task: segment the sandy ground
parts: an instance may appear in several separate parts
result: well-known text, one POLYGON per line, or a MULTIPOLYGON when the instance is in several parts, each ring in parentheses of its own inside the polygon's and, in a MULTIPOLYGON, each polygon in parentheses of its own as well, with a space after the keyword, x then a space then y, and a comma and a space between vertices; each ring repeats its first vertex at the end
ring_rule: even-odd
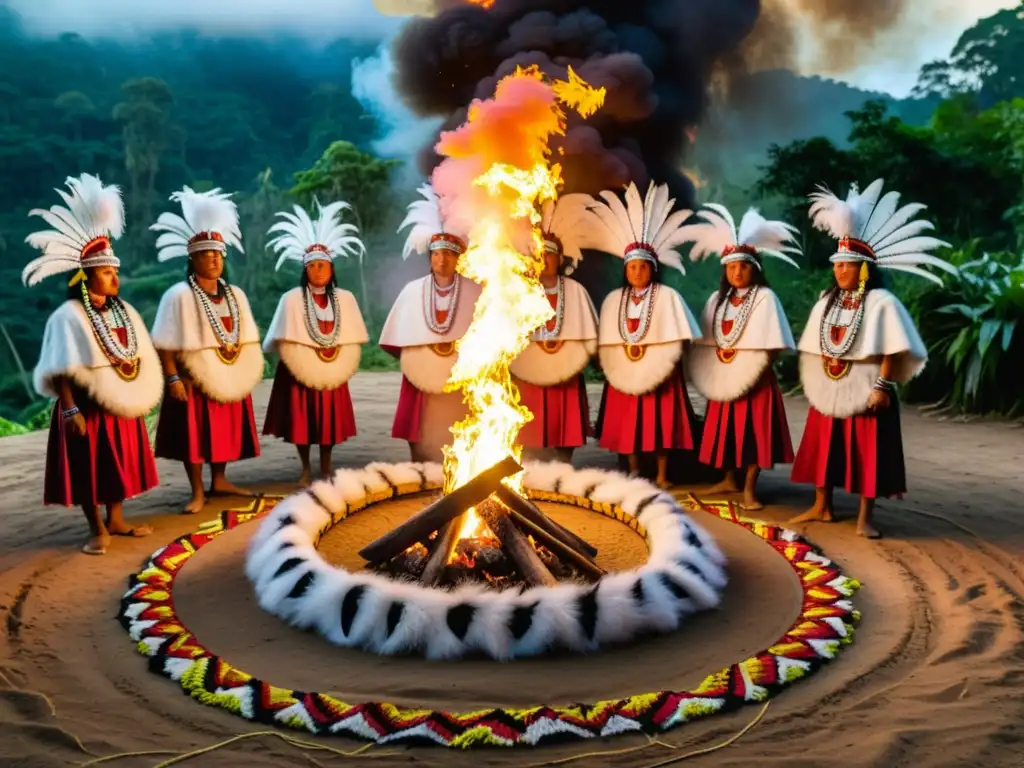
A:
MULTIPOLYGON (((882 502, 878 522, 888 536, 879 543, 856 538, 851 521, 807 527, 807 535, 866 585, 855 601, 864 614, 855 643, 837 662, 773 700, 761 720, 738 740, 691 763, 735 766, 839 763, 855 766, 1024 766, 1024 524, 1022 520, 1024 432, 1004 424, 938 422, 906 409, 903 424, 911 487, 907 500, 882 502)), ((231 503, 228 499, 190 519, 173 513, 184 502, 186 483, 179 467, 161 461, 162 488, 128 505, 129 517, 153 523, 157 533, 148 540, 123 540, 103 559, 77 554, 86 528, 79 512, 40 506, 45 433, 0 440, 0 615, 0 766, 70 765, 121 752, 163 750, 164 756, 125 757, 104 764, 144 767, 261 728, 184 698, 174 684, 150 673, 113 617, 128 577, 151 552, 231 503)), ((317 638, 290 631, 255 607, 241 568, 249 525, 223 536, 201 551, 180 577, 176 608, 201 639, 244 669, 282 685, 315 686, 349 696, 435 706, 554 703, 694 684, 706 674, 765 646, 789 624, 799 608, 793 573, 766 546, 737 527, 699 516, 730 556, 731 582, 723 610, 697 618, 673 636, 584 658, 547 659, 502 666, 488 662, 430 664, 412 659, 386 660, 333 648, 317 638)), ((358 757, 358 765, 534 766, 601 750, 576 762, 581 766, 651 766, 724 742, 757 717, 758 706, 685 726, 650 744, 638 737, 522 751, 457 754, 439 749, 374 748, 358 757)), ((352 382, 360 436, 336 451, 336 465, 361 466, 368 460, 405 460, 406 447, 388 437, 398 386, 396 374, 363 374, 352 382)), ((339 765, 353 762, 321 751, 301 750, 261 736, 188 760, 202 766, 339 765)), ((288 492, 299 471, 291 446, 265 442, 263 457, 233 467, 231 479, 269 491, 288 492)), ((765 519, 781 522, 810 503, 810 490, 788 485, 785 468, 764 478, 765 519)), ((351 531, 327 536, 324 551, 339 561, 376 530, 353 520, 351 531)), ((577 454, 576 463, 612 466, 615 461, 591 446, 577 454)), ((796 440, 807 412, 803 400, 786 401, 796 440)), ((259 421, 270 389, 266 382, 255 395, 259 421)), ((343 740, 319 740, 338 749, 360 746, 343 740)), ((381 524, 406 512, 382 509, 381 524)), ((840 509, 853 510, 852 500, 839 495, 840 509)))

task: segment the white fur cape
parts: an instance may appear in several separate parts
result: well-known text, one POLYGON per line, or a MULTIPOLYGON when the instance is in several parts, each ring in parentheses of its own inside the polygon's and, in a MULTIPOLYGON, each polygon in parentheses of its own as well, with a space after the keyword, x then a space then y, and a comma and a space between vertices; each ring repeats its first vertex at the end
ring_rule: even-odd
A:
POLYGON ((712 293, 705 305, 701 319, 702 336, 690 350, 687 356, 687 375, 699 392, 707 399, 718 402, 730 402, 744 396, 755 386, 771 363, 769 351, 792 349, 796 346, 788 320, 776 294, 767 287, 759 287, 755 303, 743 332, 734 347, 735 355, 728 364, 718 358, 713 326, 718 297, 717 291, 712 293))
POLYGON ((341 330, 338 339, 338 354, 330 363, 321 359, 306 327, 303 288, 295 287, 281 297, 263 344, 263 351, 268 354, 276 353, 294 378, 305 387, 320 391, 336 389, 346 383, 358 368, 361 356, 361 345, 369 341, 365 324, 354 295, 350 292, 339 288, 335 289, 339 304, 341 330))
POLYGON ((397 356, 400 349, 456 341, 462 338, 472 321, 476 302, 481 293, 481 286, 471 280, 460 276, 460 292, 458 304, 454 309, 455 315, 448 331, 443 334, 434 333, 428 326, 424 314, 424 284, 431 280, 431 274, 407 284, 399 294, 384 324, 378 344, 390 354, 397 356))
POLYGON ((183 281, 172 286, 161 298, 152 332, 153 344, 159 350, 174 351, 190 377, 205 395, 218 402, 237 402, 247 397, 262 379, 264 359, 259 340, 259 333, 246 294, 236 286, 231 286, 238 304, 241 348, 235 361, 231 364, 224 363, 217 355, 220 342, 187 282, 183 281))
POLYGON ((139 370, 135 380, 125 381, 117 373, 95 337, 81 300, 67 300, 47 319, 39 360, 33 372, 34 387, 39 394, 48 397, 60 397, 54 381, 59 377, 66 377, 83 389, 104 410, 124 418, 135 418, 149 413, 160 401, 163 389, 163 376, 161 364, 143 320, 133 307, 124 303, 138 342, 139 370))
POLYGON ((437 395, 444 393, 444 387, 451 375, 452 368, 457 359, 457 353, 453 352, 443 356, 437 353, 432 346, 413 346, 400 349, 400 367, 403 374, 415 388, 427 394, 437 395))
POLYGON ((682 359, 685 341, 700 339, 701 335, 697 321, 679 293, 663 283, 658 288, 649 330, 642 343, 645 350, 641 360, 633 361, 626 354, 626 343, 622 336, 619 316, 621 296, 628 288, 613 291, 602 303, 599 324, 599 360, 606 378, 615 389, 629 395, 642 395, 656 390, 672 373, 682 359))
POLYGON ((563 342, 556 352, 546 352, 539 343, 532 341, 512 363, 510 369, 512 375, 530 384, 542 387, 554 386, 573 379, 584 369, 597 350, 597 313, 592 301, 583 286, 572 279, 564 278, 563 321, 557 340, 563 342))
POLYGON ((848 374, 838 381, 831 378, 825 372, 820 341, 820 325, 826 302, 824 295, 813 308, 799 343, 801 383, 809 403, 824 415, 840 418, 845 418, 865 412, 875 382, 881 371, 881 357, 895 355, 890 378, 899 383, 906 383, 923 369, 927 361, 927 350, 906 309, 894 294, 884 289, 873 289, 866 294, 864 316, 855 344, 842 359, 854 362, 848 374))
MULTIPOLYGON (((475 584, 448 590, 431 588, 362 570, 349 571, 326 562, 315 547, 321 534, 359 509, 369 496, 380 499, 440 487, 444 476, 440 464, 373 464, 362 469, 339 469, 331 482, 316 482, 306 491, 287 497, 262 521, 247 550, 246 571, 261 607, 297 628, 315 631, 335 645, 358 648, 384 655, 420 653, 431 659, 451 659, 479 653, 501 660, 536 656, 557 648, 590 653, 605 645, 673 630, 695 612, 718 606, 727 581, 724 555, 709 534, 685 513, 674 498, 645 480, 599 469, 576 469, 565 463, 526 463, 525 488, 576 496, 582 504, 614 505, 644 528, 650 553, 646 563, 636 568, 608 574, 595 585, 565 582, 555 586, 497 591, 475 584), (453 610, 468 615, 464 622, 451 621, 453 610), (521 631, 512 631, 515 614, 521 631), (582 607, 591 600, 592 611, 582 607)), ((357 514, 375 514, 372 509, 357 514)))

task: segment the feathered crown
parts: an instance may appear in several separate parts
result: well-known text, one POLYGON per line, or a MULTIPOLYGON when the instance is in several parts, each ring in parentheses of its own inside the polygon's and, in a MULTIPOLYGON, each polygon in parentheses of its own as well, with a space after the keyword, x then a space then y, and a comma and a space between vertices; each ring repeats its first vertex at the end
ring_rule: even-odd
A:
POLYGON ((583 194, 571 194, 544 202, 541 211, 541 230, 544 250, 571 260, 571 264, 566 267, 565 274, 572 274, 582 258, 581 248, 584 244, 583 231, 590 215, 586 207, 593 201, 590 196, 583 194))
POLYGON ((771 256, 798 268, 798 264, 787 253, 801 254, 801 249, 788 243, 795 242, 794 234, 798 230, 784 222, 767 220, 751 207, 744 215, 737 230, 734 220, 728 209, 721 205, 711 203, 697 214, 701 221, 684 227, 688 241, 694 242, 689 256, 693 262, 718 253, 722 265, 738 261, 747 261, 761 268, 758 256, 771 256))
POLYGON ((149 229, 164 232, 157 239, 158 258, 160 262, 202 251, 213 250, 225 253, 229 244, 243 253, 236 204, 230 200, 231 193, 222 193, 219 188, 199 194, 187 186, 171 195, 169 199, 181 205, 182 215, 164 212, 149 229))
POLYGON ((98 177, 83 173, 80 177, 68 177, 65 182, 71 193, 56 188, 67 207, 54 205, 49 210, 33 209, 28 214, 42 217, 52 229, 32 233, 25 239, 30 245, 43 251, 43 255, 30 262, 23 271, 22 278, 25 285, 34 286, 47 277, 73 270, 78 272, 69 284, 74 284, 84 277, 83 269, 104 266, 120 267, 120 262, 113 252, 110 243, 124 233, 124 209, 119 187, 115 185, 104 186, 98 177))
POLYGON ((441 214, 438 196, 430 184, 425 184, 417 189, 424 199, 415 201, 409 204, 407 214, 397 231, 401 232, 404 228, 411 226, 403 251, 403 259, 407 258, 412 252, 423 253, 436 250, 451 250, 459 254, 465 253, 467 246, 465 239, 447 230, 441 214))
POLYGON ((267 243, 269 248, 281 254, 274 269, 279 270, 286 260, 299 261, 304 265, 317 260, 330 261, 338 255, 361 255, 365 253, 365 247, 358 235, 358 228, 353 224, 340 221, 340 211, 352 208, 347 202, 339 201, 324 207, 315 199, 318 217, 314 222, 302 207, 294 205, 294 213, 280 212, 276 215, 284 219, 271 226, 267 233, 282 232, 267 243))
POLYGON ((829 233, 839 241, 836 253, 830 257, 830 262, 851 261, 872 263, 881 268, 892 269, 924 277, 941 285, 941 278, 921 268, 922 264, 933 266, 956 275, 956 267, 926 252, 950 244, 920 233, 934 228, 930 222, 913 218, 927 207, 919 203, 912 203, 899 207, 900 194, 893 190, 881 196, 884 180, 876 179, 861 194, 857 185, 852 183, 845 201, 840 199, 824 186, 819 184, 818 191, 808 195, 811 202, 809 213, 815 228, 829 233))
POLYGON ((641 199, 636 185, 632 182, 625 191, 625 205, 614 192, 606 190, 599 193, 604 203, 590 198, 586 208, 594 218, 584 230, 586 241, 583 246, 620 256, 626 263, 638 259, 646 260, 657 268, 658 262, 675 268, 686 274, 680 256, 673 250, 687 241, 682 226, 693 212, 683 209, 672 212, 675 200, 670 198, 667 185, 656 185, 651 182, 645 199, 641 199))

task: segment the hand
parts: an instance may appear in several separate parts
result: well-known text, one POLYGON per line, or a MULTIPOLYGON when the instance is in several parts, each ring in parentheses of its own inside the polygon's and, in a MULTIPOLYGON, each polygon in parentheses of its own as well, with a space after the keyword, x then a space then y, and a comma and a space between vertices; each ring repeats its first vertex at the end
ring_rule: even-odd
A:
POLYGON ((882 390, 874 389, 869 397, 868 406, 868 410, 874 412, 888 408, 890 404, 890 395, 882 390))
POLYGON ((73 433, 78 436, 85 436, 87 432, 87 426, 83 415, 79 412, 70 417, 67 421, 73 433))
POLYGON ((188 398, 188 393, 183 382, 179 380, 168 385, 168 393, 172 398, 181 402, 187 402, 188 398))

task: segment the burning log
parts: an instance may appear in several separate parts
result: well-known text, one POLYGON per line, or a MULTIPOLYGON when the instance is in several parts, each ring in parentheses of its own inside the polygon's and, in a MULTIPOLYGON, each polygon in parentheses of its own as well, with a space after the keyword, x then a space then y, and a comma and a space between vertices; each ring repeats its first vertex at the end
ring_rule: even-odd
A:
POLYGON ((560 541, 568 547, 592 561, 599 551, 586 541, 562 526, 543 513, 533 502, 520 496, 505 485, 501 485, 494 494, 504 505, 560 541))
MULTIPOLYGON (((360 550, 359 555, 374 566, 390 560, 418 542, 426 540, 429 535, 461 515, 468 509, 478 504, 501 486, 501 480, 523 469, 513 457, 509 456, 450 493, 444 496, 418 513, 402 524, 360 550)), ((459 528, 453 526, 457 534, 459 528)))
POLYGON ((464 513, 449 522, 438 532, 434 547, 420 577, 420 581, 427 586, 435 586, 441 579, 458 541, 458 537, 465 515, 464 513))
POLYGON ((596 581, 606 575, 605 571, 584 555, 567 545, 544 529, 538 526, 515 510, 509 510, 509 520, 524 533, 533 537, 536 542, 546 547, 564 562, 570 565, 584 575, 596 581))
POLYGON ((531 585, 552 587, 559 583, 544 564, 524 534, 514 525, 510 516, 514 514, 498 504, 487 500, 475 510, 501 542, 505 551, 517 568, 521 576, 531 585))

